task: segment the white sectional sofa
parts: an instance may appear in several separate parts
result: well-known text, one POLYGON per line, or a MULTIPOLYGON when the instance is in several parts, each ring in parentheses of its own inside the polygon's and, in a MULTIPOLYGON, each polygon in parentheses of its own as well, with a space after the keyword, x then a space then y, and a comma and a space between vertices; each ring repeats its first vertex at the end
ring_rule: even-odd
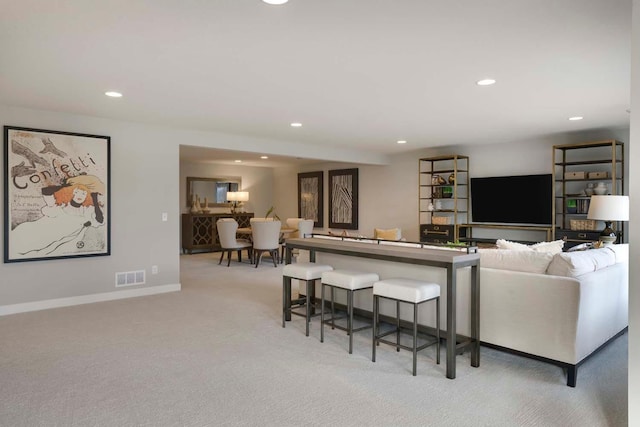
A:
MULTIPOLYGON (((578 366, 609 341, 625 331, 628 325, 628 243, 599 249, 558 253, 496 249, 481 250, 480 289, 481 302, 480 313, 480 337, 483 344, 554 363, 567 370, 567 385, 575 387, 578 366)), ((378 273, 381 278, 404 277, 432 280, 442 284, 446 283, 445 269, 423 267, 321 253, 317 253, 317 261, 330 264, 336 268, 360 269, 378 273)), ((469 335, 470 268, 466 268, 458 274, 457 334, 469 335)), ((420 311, 419 323, 431 327, 435 326, 435 312, 426 307, 420 311)), ((356 296, 355 306, 369 313, 372 309, 371 296, 365 293, 356 296)), ((395 315, 395 304, 381 305, 381 314, 395 315)), ((446 286, 442 286, 442 304, 446 307, 446 286)), ((408 307, 406 312, 401 310, 401 318, 411 320, 408 307)), ((441 313, 441 324, 446 325, 445 313, 441 313)))

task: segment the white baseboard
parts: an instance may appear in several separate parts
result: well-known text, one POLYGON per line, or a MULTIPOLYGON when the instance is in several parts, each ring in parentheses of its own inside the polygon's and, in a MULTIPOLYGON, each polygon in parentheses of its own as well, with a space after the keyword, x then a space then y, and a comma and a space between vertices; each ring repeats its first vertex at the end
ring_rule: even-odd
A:
POLYGON ((0 306, 0 316, 56 308, 121 299, 180 291, 181 289, 181 283, 173 284, 135 289, 122 290, 110 292, 47 300, 16 304, 0 306))

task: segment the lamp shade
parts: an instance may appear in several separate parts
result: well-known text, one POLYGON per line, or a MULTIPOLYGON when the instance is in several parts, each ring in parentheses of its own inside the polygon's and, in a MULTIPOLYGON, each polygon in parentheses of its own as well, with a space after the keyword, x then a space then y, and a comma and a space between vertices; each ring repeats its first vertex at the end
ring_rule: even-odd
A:
POLYGON ((593 195, 591 197, 587 219, 607 221, 629 221, 629 197, 620 195, 593 195))
POLYGON ((236 192, 227 192, 227 200, 230 201, 241 202, 245 202, 249 200, 249 196, 248 192, 243 191, 240 191, 236 192))

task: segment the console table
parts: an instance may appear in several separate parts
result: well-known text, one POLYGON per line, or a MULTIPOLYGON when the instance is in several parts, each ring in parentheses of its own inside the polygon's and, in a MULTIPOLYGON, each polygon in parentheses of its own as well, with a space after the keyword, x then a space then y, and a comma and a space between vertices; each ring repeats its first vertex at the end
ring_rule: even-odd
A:
POLYGON ((232 218, 236 220, 240 227, 250 227, 250 219, 255 215, 252 213, 237 213, 233 214, 229 213, 193 214, 182 214, 182 252, 192 254, 194 250, 213 251, 220 250, 220 245, 217 233, 216 222, 222 218, 232 218))
POLYGON ((457 229, 456 240, 470 242, 475 242, 490 241, 495 242, 495 238, 491 239, 483 238, 473 238, 473 229, 487 229, 510 230, 517 230, 531 232, 545 233, 545 240, 548 241, 552 240, 553 228, 549 226, 515 225, 501 224, 467 223, 465 224, 458 224, 457 229))
MULTIPOLYGON (((341 255, 443 268, 447 270, 447 293, 446 314, 447 318, 446 343, 446 377, 452 379, 456 377, 456 350, 461 350, 467 347, 471 347, 471 367, 478 367, 480 362, 480 293, 480 273, 479 269, 480 257, 477 251, 470 253, 458 251, 406 247, 319 238, 295 238, 286 240, 286 251, 285 260, 287 264, 291 263, 293 249, 299 249, 308 250, 310 254, 310 261, 315 262, 317 252, 322 252, 341 255), (457 271, 461 268, 471 266, 471 334, 470 339, 457 344, 456 323, 456 303, 457 271)), ((291 278, 285 278, 285 287, 290 289, 291 278)), ((285 301, 285 305, 290 306, 290 293, 288 294, 289 301, 285 301)), ((290 315, 285 318, 290 321, 290 315)))

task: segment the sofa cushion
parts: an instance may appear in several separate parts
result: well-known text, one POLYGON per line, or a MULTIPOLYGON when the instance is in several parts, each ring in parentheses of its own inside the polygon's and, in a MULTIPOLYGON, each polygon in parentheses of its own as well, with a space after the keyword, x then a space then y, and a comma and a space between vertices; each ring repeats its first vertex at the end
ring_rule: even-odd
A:
POLYGON ((527 272, 534 273, 545 274, 550 262, 554 255, 547 252, 538 252, 531 250, 486 249, 479 249, 481 266, 496 269, 527 272))
POLYGON ((616 255, 614 251, 609 248, 603 248, 572 252, 566 252, 554 255, 552 260, 547 270, 547 274, 559 276, 572 277, 577 277, 612 265, 616 263, 616 255))

